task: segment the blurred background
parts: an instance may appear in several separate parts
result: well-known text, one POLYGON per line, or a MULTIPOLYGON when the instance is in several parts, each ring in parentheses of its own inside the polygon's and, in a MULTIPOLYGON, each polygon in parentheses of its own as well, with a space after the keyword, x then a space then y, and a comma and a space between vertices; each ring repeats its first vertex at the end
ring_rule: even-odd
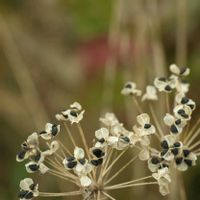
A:
MULTIPOLYGON (((20 147, 21 142, 32 132, 41 130, 47 121, 55 122, 54 115, 74 101, 80 102, 86 111, 83 126, 87 133, 88 140, 92 140, 94 132, 99 126, 99 116, 106 111, 114 111, 121 121, 131 128, 135 114, 134 107, 130 113, 130 104, 120 95, 120 91, 125 81, 133 79, 142 89, 147 83, 151 83, 155 76, 164 76, 167 72, 167 67, 172 63, 190 67, 192 72, 188 80, 192 83, 190 94, 193 99, 198 100, 200 79, 200 4, 199 0, 103 0, 99 1, 89 0, 0 0, 0 125, 1 129, 0 150, 0 200, 7 200, 16 199, 18 188, 19 180, 27 176, 23 165, 15 162, 15 156, 20 147)), ((188 199, 200 199, 200 164, 184 174, 184 177, 188 199)), ((137 199, 142 198, 149 199, 166 199, 157 194, 157 188, 152 187, 152 192, 144 193, 127 190, 116 194, 116 199, 121 199, 126 191, 127 199, 132 199, 133 195, 137 199)), ((44 179, 41 183, 46 184, 44 179)), ((51 183, 53 188, 53 179, 51 183)))

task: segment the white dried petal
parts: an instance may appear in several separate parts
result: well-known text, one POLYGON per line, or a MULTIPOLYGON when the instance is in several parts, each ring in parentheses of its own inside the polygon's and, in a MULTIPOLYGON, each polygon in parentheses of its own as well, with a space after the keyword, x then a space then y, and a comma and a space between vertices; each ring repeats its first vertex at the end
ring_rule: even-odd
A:
POLYGON ((75 102, 71 104, 70 107, 70 108, 75 109, 79 111, 82 110, 82 106, 79 104, 81 103, 75 102))
POLYGON ((148 85, 146 88, 146 93, 143 95, 142 100, 142 101, 149 100, 157 100, 158 98, 156 88, 154 86, 148 85))
POLYGON ((83 187, 87 187, 91 185, 92 183, 91 179, 87 176, 81 176, 80 179, 81 184, 83 187))
POLYGON ((100 128, 99 130, 95 131, 95 137, 100 140, 100 139, 104 138, 103 139, 107 140, 108 136, 109 136, 109 132, 107 128, 100 128))
POLYGON ((75 147, 74 152, 74 156, 76 159, 80 159, 84 158, 85 154, 83 149, 78 147, 75 147))

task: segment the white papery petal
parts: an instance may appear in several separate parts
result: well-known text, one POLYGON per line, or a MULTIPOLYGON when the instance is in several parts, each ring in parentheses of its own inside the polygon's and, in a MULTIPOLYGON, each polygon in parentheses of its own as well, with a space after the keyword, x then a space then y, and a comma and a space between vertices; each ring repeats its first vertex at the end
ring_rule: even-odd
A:
POLYGON ((141 90, 136 89, 136 84, 133 82, 129 82, 127 83, 126 83, 123 89, 122 88, 121 94, 126 95, 124 96, 131 95, 141 96, 142 93, 141 90), (132 87, 126 87, 127 84, 128 86, 128 84, 132 87))
POLYGON ((188 169, 188 165, 183 161, 181 164, 177 165, 176 166, 179 171, 186 171, 188 169))
POLYGON ((96 131, 95 132, 95 137, 100 140, 100 139, 104 138, 106 140, 108 138, 109 134, 109 132, 107 128, 102 128, 96 131))
POLYGON ((176 141, 176 136, 172 135, 166 135, 164 138, 164 140, 166 140, 168 144, 169 148, 170 146, 171 148, 176 141))
POLYGON ((174 113, 176 118, 182 118, 180 119, 190 120, 192 112, 191 108, 189 106, 185 105, 177 105, 173 110, 174 113), (181 109, 185 111, 185 112, 188 116, 188 118, 187 119, 181 116, 178 112, 180 109, 181 111, 181 109))
POLYGON ((168 126, 170 126, 174 123, 175 119, 173 116, 168 113, 167 113, 164 118, 164 123, 168 126))
POLYGON ((170 194, 169 186, 167 185, 160 185, 159 188, 159 192, 164 196, 168 195, 169 194, 170 194))
POLYGON ((148 167, 151 172, 156 172, 158 170, 159 166, 157 165, 152 164, 150 160, 148 162, 148 167))
POLYGON ((142 100, 142 101, 147 100, 157 100, 158 99, 157 94, 156 88, 153 86, 150 85, 146 87, 146 93, 143 95, 142 100))
POLYGON ((181 101, 184 96, 185 98, 185 94, 183 93, 178 93, 175 98, 177 103, 180 104, 181 104, 181 101))
POLYGON ((162 81, 160 81, 157 77, 154 81, 154 84, 157 89, 161 92, 162 90, 163 92, 166 86, 166 82, 162 81))
POLYGON ((41 174, 45 174, 49 169, 47 166, 42 163, 40 163, 39 168, 39 170, 41 174))
POLYGON ((27 139, 27 142, 29 145, 38 146, 39 142, 38 138, 38 134, 36 132, 32 133, 27 139))
POLYGON ((163 157, 165 160, 170 161, 174 159, 174 154, 169 150, 163 157))
POLYGON ((75 172, 78 174, 83 174, 81 173, 86 174, 84 173, 85 167, 85 166, 80 163, 78 163, 75 168, 75 172))
POLYGON ((114 136, 110 136, 108 139, 108 145, 109 145, 115 148, 116 147, 119 140, 119 138, 114 136))
POLYGON ((91 180, 88 176, 81 176, 80 179, 81 184, 83 187, 87 187, 91 185, 92 181, 91 180))
POLYGON ((50 133, 43 133, 39 135, 45 140, 50 140, 52 138, 52 134, 50 133))
POLYGON ((53 141, 53 143, 52 141, 50 145, 50 149, 52 153, 52 154, 56 152, 59 148, 59 146, 60 146, 58 141, 53 141))
POLYGON ((180 86, 180 91, 177 92, 183 92, 184 94, 188 93, 190 85, 189 83, 181 83, 180 86))
POLYGON ((156 131, 155 126, 151 125, 152 126, 148 129, 147 130, 148 133, 150 134, 154 134, 156 131))
POLYGON ((75 147, 74 152, 74 156, 76 159, 80 159, 84 158, 85 154, 83 149, 78 147, 75 147))
POLYGON ((30 178, 26 178, 20 181, 20 188, 23 190, 28 190, 29 192, 30 188, 30 185, 34 184, 33 180, 30 178))
POLYGON ((139 159, 143 161, 148 160, 150 156, 149 151, 148 149, 144 149, 140 151, 139 155, 139 159))
POLYGON ((169 67, 171 72, 177 75, 181 74, 180 73, 180 71, 179 67, 175 64, 171 64, 170 67, 169 67))
POLYGON ((80 111, 82 108, 83 107, 79 104, 81 103, 75 102, 71 104, 70 107, 71 108, 75 109, 80 111))
POLYGON ((96 142, 95 145, 96 148, 102 148, 106 146, 106 145, 105 141, 103 144, 99 142, 96 142))
POLYGON ((84 110, 80 113, 79 113, 77 117, 73 116, 70 114, 69 113, 68 118, 72 125, 74 123, 78 123, 83 119, 83 115, 85 111, 84 110))
POLYGON ((100 121, 105 125, 109 127, 110 127, 118 123, 119 123, 119 122, 114 113, 106 113, 104 118, 100 118, 100 121))
POLYGON ((66 119, 62 114, 56 114, 55 116, 58 121, 67 121, 67 117, 66 119))
POLYGON ((143 113, 137 116, 137 122, 142 126, 146 125, 144 124, 149 124, 150 120, 150 118, 148 114, 147 113, 143 113))
POLYGON ((52 128, 53 124, 49 123, 46 123, 45 128, 45 130, 47 133, 51 133, 52 132, 52 128))

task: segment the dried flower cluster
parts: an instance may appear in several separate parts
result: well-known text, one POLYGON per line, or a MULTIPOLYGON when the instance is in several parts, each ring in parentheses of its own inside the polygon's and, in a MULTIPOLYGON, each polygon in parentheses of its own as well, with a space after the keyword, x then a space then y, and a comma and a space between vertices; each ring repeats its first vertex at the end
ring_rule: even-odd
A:
POLYGON ((139 114, 136 118, 137 124, 134 124, 132 130, 127 130, 124 126, 113 113, 106 113, 105 116, 100 118, 102 124, 101 128, 95 131, 95 138, 93 146, 89 148, 82 128, 80 122, 83 118, 84 111, 79 103, 75 102, 66 110, 56 114, 56 119, 63 124, 68 134, 69 140, 74 146, 73 153, 57 138, 61 128, 60 125, 48 123, 45 125, 44 130, 38 133, 34 132, 22 143, 21 149, 16 158, 18 162, 30 160, 24 165, 28 173, 39 173, 43 175, 47 173, 72 183, 79 188, 75 191, 62 192, 58 193, 39 192, 39 186, 32 179, 28 178, 23 179, 20 183, 19 199, 24 200, 30 200, 35 197, 41 196, 46 197, 54 197, 82 195, 83 199, 88 200, 105 198, 112 199, 116 199, 109 194, 109 191, 123 188, 146 185, 151 185, 155 184, 159 186, 159 190, 162 195, 166 195, 170 193, 169 185, 174 180, 171 174, 172 170, 185 171, 190 167, 196 164, 197 157, 200 155, 200 141, 197 140, 199 133, 198 125, 200 124, 200 119, 191 129, 190 124, 192 114, 196 107, 195 102, 187 97, 186 95, 189 90, 189 84, 183 79, 190 74, 189 68, 180 68, 174 64, 169 67, 172 74, 168 77, 156 78, 153 85, 148 85, 144 94, 139 90, 134 82, 127 82, 121 92, 124 96, 130 96, 138 109, 139 114), (112 185, 109 184, 137 158, 147 163, 151 175, 112 185), (126 163, 113 175, 109 176, 114 165, 118 164, 122 156, 126 156, 127 149, 132 154, 132 158, 126 163), (157 114, 155 106, 162 95, 164 95, 166 99, 165 113, 163 113, 163 121, 157 114), (79 147, 69 126, 76 126, 83 144, 83 148, 79 147), (143 113, 143 104, 149 108, 143 113), (113 157, 113 152, 118 152, 117 156, 113 157), (141 103, 138 101, 141 97, 141 103))

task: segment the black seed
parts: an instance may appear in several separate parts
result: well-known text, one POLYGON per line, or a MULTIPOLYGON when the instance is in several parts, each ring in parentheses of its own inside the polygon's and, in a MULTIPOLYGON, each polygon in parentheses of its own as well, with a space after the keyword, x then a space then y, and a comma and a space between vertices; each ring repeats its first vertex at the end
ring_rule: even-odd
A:
POLYGON ((98 159, 98 165, 101 165, 103 162, 103 158, 99 158, 101 159, 98 159))
POLYGON ((177 125, 180 125, 181 123, 181 119, 179 119, 175 121, 176 126, 177 125))
POLYGON ((175 142, 173 146, 176 147, 180 147, 181 145, 181 143, 179 142, 175 142))
POLYGON ((68 119, 68 114, 63 114, 62 112, 63 117, 66 119, 68 119))
POLYGON ((41 157, 41 153, 39 151, 35 157, 34 156, 34 161, 37 162, 39 161, 41 157))
POLYGON ((186 159, 184 159, 184 161, 190 168, 192 165, 192 160, 186 159))
POLYGON ((69 161, 74 161, 76 159, 72 156, 68 156, 67 159, 66 157, 67 161, 71 162, 69 161))
POLYGON ((166 140, 165 140, 161 142, 161 147, 164 149, 169 149, 169 148, 168 144, 166 140))
POLYGON ((98 166, 99 165, 98 160, 91 160, 91 164, 95 166, 98 166))
POLYGON ((176 126, 174 125, 173 124, 170 128, 170 131, 175 134, 179 133, 178 132, 178 130, 176 126))
POLYGON ((35 164, 32 164, 28 166, 30 170, 34 172, 38 170, 39 169, 39 165, 35 164))
POLYGON ((86 161, 84 158, 82 159, 77 160, 83 165, 84 165, 86 161))
POLYGON ((25 155, 26 155, 26 151, 25 150, 21 150, 17 155, 18 158, 20 159, 24 159, 25 155))
POLYGON ((184 118, 188 118, 189 117, 185 112, 183 109, 180 109, 178 112, 178 114, 182 116, 184 118))
POLYGON ((130 141, 130 139, 126 136, 122 136, 121 139, 126 142, 129 143, 130 141))
POLYGON ((45 131, 41 131, 39 134, 40 135, 48 133, 45 131))
POLYGON ((195 104, 188 104, 189 107, 193 110, 195 106, 193 105, 195 104))
POLYGON ((185 97, 183 97, 181 101, 181 104, 187 104, 189 100, 189 98, 185 97))
POLYGON ((105 139, 103 138, 99 139, 98 142, 100 142, 102 145, 105 141, 105 139))
POLYGON ((187 69, 186 67, 182 67, 181 69, 180 67, 180 75, 184 74, 187 69))
POLYGON ((24 198, 27 193, 28 195, 28 191, 21 190, 18 194, 18 198, 24 198))
POLYGON ((182 163, 183 159, 182 157, 177 157, 175 160, 176 164, 179 165, 182 163))
POLYGON ((185 80, 181 80, 181 83, 186 84, 188 84, 188 81, 185 80))
POLYGON ((127 88, 131 89, 132 87, 133 86, 129 83, 127 83, 127 85, 126 83, 124 87, 127 88))
POLYGON ((77 161, 72 161, 67 163, 67 167, 70 169, 74 168, 77 164, 77 161))
POLYGON ((151 124, 145 124, 144 127, 145 129, 149 129, 151 126, 151 124))
POLYGON ((166 91, 171 91, 172 89, 168 84, 165 88, 166 91))
POLYGON ((157 79, 160 81, 166 82, 167 79, 165 77, 161 77, 157 79))
POLYGON ((32 199, 33 197, 33 193, 32 192, 28 192, 30 193, 26 194, 24 198, 27 199, 32 199))
POLYGON ((77 117, 78 116, 77 112, 76 112, 72 110, 71 109, 70 113, 72 116, 77 117))
POLYGON ((163 163, 162 166, 162 168, 168 167, 167 168, 169 167, 167 164, 163 163))
POLYGON ((31 184, 29 188, 31 189, 29 190, 34 190, 36 185, 37 184, 31 184))
POLYGON ((164 163, 160 165, 159 168, 160 169, 167 167, 167 168, 170 167, 166 164, 164 163))
POLYGON ((160 155, 163 156, 168 152, 168 149, 163 149, 165 150, 161 151, 160 155))
POLYGON ((57 132, 58 134, 58 129, 56 124, 55 123, 52 127, 52 135, 55 136, 56 136, 57 132))
POLYGON ((179 149, 177 148, 172 149, 171 151, 175 156, 178 155, 179 151, 179 149))
POLYGON ((159 163, 160 163, 159 158, 155 157, 152 157, 151 159, 151 163, 155 165, 159 163))
POLYGON ((24 151, 26 151, 30 150, 30 149, 26 141, 24 142, 23 142, 21 146, 24 151))
POLYGON ((190 150, 186 149, 183 150, 184 157, 186 157, 190 154, 190 150))
POLYGON ((97 158, 100 158, 106 154, 100 149, 93 149, 92 152, 97 158))

